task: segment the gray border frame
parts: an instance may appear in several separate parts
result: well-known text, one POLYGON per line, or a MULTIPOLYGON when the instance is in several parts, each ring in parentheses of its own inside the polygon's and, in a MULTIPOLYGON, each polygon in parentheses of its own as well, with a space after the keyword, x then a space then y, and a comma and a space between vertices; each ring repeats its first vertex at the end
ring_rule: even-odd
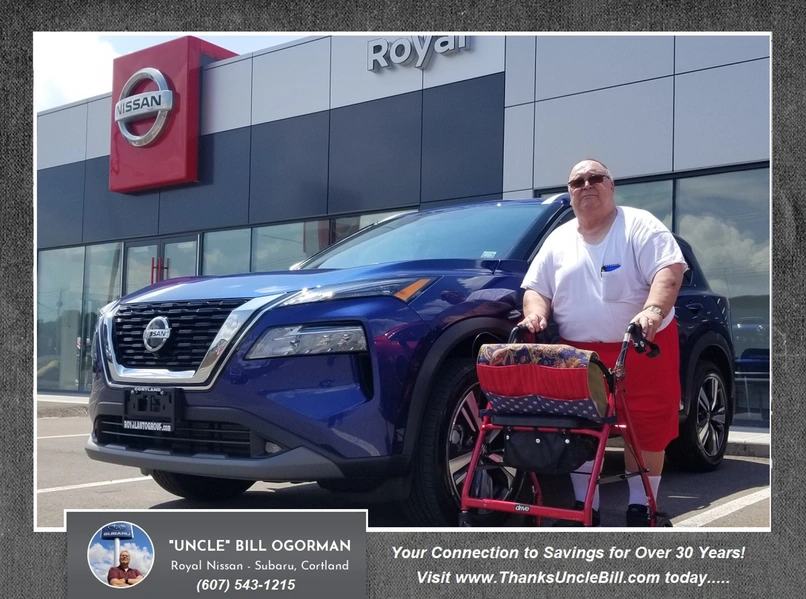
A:
MULTIPOLYGON (((346 4, 272 2, 258 5, 235 1, 217 5, 225 11, 188 13, 181 3, 161 5, 158 10, 137 0, 122 14, 116 2, 96 2, 91 17, 81 11, 87 6, 71 1, 7 13, 3 52, 0 109, 4 116, 3 145, 6 168, 0 184, 0 221, 3 233, 0 257, 2 319, 0 323, 4 365, 0 372, 5 401, 0 419, 0 441, 2 448, 0 506, 0 597, 65 597, 66 533, 33 533, 32 503, 33 303, 32 31, 53 29, 213 31, 240 30, 268 31, 393 30, 535 31, 551 29, 627 31, 637 26, 650 31, 692 31, 704 27, 711 31, 773 31, 773 248, 773 390, 775 414, 772 426, 775 449, 771 533, 675 533, 663 538, 646 534, 539 534, 539 545, 590 547, 615 543, 652 546, 707 545, 714 547, 747 546, 747 559, 726 571, 736 576, 735 584, 709 588, 708 596, 779 597, 799 595, 804 568, 803 475, 806 447, 801 441, 804 418, 796 403, 805 377, 802 298, 806 285, 799 277, 806 251, 806 208, 799 196, 806 178, 799 160, 804 130, 805 48, 799 40, 800 28, 795 3, 729 0, 718 7, 703 3, 676 6, 653 2, 591 2, 550 6, 522 0, 493 4, 445 2, 433 7, 423 2, 371 7, 359 1, 346 4), (55 567, 60 576, 40 576, 43 567, 55 567)), ((525 538, 514 533, 483 533, 470 536, 437 531, 369 534, 368 596, 400 596, 405 565, 391 561, 391 544, 503 545, 520 546, 525 538)), ((637 597, 655 591, 643 587, 606 587, 608 596, 637 597)), ((590 595, 592 588, 550 586, 552 597, 590 595)), ((465 586, 434 590, 442 596, 471 596, 476 594, 465 586)), ((429 592, 406 576, 407 596, 428 596, 429 592)), ((509 596, 535 596, 536 588, 508 587, 509 596)), ((675 587, 675 596, 700 596, 701 590, 675 587)), ((666 596, 670 588, 659 587, 657 596, 666 596)))

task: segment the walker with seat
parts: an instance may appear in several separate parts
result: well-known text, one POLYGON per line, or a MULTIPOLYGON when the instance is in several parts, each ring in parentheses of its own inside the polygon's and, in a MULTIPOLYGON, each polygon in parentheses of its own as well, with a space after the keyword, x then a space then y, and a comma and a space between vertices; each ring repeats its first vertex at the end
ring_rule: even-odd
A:
POLYGON ((480 348, 476 367, 481 389, 487 400, 487 407, 480 412, 481 424, 462 492, 459 526, 473 526, 475 510, 497 511, 530 516, 538 527, 544 518, 562 519, 592 526, 592 504, 596 485, 640 476, 646 493, 650 526, 671 526, 670 518, 658 511, 639 444, 632 428, 626 394, 626 358, 630 345, 650 358, 660 355, 659 347, 644 338, 639 324, 631 323, 625 332, 620 353, 612 371, 603 364, 596 353, 560 344, 531 344, 520 341, 527 330, 520 326, 513 329, 507 344, 487 344, 480 348), (594 462, 582 510, 545 506, 538 476, 571 473, 590 460, 594 462), (485 459, 489 452, 489 444, 500 435, 504 435, 504 466, 529 474, 532 502, 508 501, 493 498, 485 469, 502 467, 500 463, 485 459), (600 476, 608 439, 613 434, 621 435, 625 442, 625 450, 634 453, 639 471, 604 478, 600 476))

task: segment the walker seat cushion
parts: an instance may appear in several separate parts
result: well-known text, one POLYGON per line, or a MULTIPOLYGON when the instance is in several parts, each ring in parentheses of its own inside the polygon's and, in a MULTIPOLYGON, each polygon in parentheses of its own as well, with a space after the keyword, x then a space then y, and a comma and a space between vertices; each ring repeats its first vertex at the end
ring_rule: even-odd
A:
POLYGON ((489 402, 489 408, 497 415, 520 415, 573 416, 599 422, 607 415, 608 401, 603 372, 590 360, 599 358, 596 352, 582 350, 566 345, 558 345, 517 343, 513 344, 485 344, 480 349, 477 362, 477 372, 480 384, 489 402))

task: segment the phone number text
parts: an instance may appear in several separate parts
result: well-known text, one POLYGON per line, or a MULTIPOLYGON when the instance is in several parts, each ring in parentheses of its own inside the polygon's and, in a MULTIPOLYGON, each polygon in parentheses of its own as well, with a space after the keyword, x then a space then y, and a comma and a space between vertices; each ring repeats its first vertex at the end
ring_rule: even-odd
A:
POLYGON ((296 586, 296 579, 235 579, 233 582, 228 579, 200 579, 196 586, 196 592, 201 593, 211 591, 217 592, 242 591, 293 591, 296 586))

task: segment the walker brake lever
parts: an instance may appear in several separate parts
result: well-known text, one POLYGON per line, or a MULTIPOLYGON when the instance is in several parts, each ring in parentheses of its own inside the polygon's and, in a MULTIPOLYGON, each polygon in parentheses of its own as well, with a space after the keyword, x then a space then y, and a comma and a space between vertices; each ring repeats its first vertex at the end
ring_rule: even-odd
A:
POLYGON ((633 343, 633 345, 637 353, 646 353, 649 347, 649 352, 646 357, 653 358, 660 356, 660 349, 658 345, 647 340, 643 335, 641 325, 638 323, 631 323, 629 328, 633 343))

